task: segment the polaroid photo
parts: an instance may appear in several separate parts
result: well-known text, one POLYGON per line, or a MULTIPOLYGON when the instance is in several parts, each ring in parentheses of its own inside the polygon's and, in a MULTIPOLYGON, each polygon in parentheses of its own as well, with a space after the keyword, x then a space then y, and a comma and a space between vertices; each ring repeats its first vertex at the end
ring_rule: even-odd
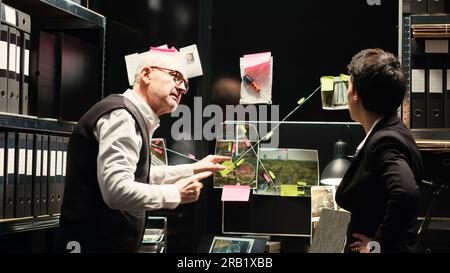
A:
POLYGON ((208 253, 251 253, 255 239, 250 238, 230 237, 223 237, 215 236, 212 241, 211 246, 208 253))
POLYGON ((323 209, 330 209, 335 210, 337 209, 337 205, 335 201, 335 186, 315 186, 311 188, 311 218, 313 223, 319 221, 321 213, 323 209))
POLYGON ((191 78, 203 75, 203 72, 201 63, 198 51, 196 44, 185 47, 179 49, 181 56, 185 63, 186 71, 187 75, 185 75, 189 78, 191 78))

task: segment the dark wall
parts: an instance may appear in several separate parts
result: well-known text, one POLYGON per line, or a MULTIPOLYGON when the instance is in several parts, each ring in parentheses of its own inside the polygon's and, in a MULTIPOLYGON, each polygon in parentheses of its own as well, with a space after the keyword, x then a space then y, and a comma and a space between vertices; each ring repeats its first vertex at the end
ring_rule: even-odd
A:
MULTIPOLYGON (((239 77, 239 58, 244 54, 271 51, 274 59, 273 70, 273 103, 282 105, 280 117, 285 116, 293 104, 319 86, 321 75, 337 75, 348 72, 346 67, 353 55, 363 48, 379 47, 397 54, 398 1, 383 1, 381 6, 369 6, 365 0, 330 1, 326 0, 304 1, 269 1, 247 0, 245 1, 213 1, 212 52, 212 77, 216 78, 224 74, 239 77)), ((331 121, 350 121, 348 111, 321 111, 320 95, 318 93, 304 108, 293 116, 290 120, 331 121)))

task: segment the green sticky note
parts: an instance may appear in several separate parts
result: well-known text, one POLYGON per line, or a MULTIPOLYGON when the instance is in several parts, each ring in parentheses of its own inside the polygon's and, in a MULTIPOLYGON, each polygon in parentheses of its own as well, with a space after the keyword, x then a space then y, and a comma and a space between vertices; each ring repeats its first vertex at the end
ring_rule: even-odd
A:
POLYGON ((340 80, 345 82, 349 82, 348 81, 350 77, 349 75, 344 74, 340 74, 340 80))
POLYGON ((302 105, 305 101, 306 100, 305 97, 304 97, 300 99, 297 103, 300 105, 302 105))
POLYGON ((273 179, 277 178, 276 177, 274 173, 270 170, 269 171, 268 170, 269 174, 272 178, 273 179))
POLYGON ((241 164, 245 162, 245 159, 241 159, 240 161, 236 163, 236 166, 240 166, 241 164))
POLYGON ((321 79, 321 90, 324 91, 333 91, 334 89, 334 77, 332 76, 323 76, 321 79))
POLYGON ((232 143, 230 141, 228 144, 228 152, 231 152, 232 147, 232 143))
POLYGON ((269 140, 272 136, 273 134, 272 130, 271 132, 267 133, 264 137, 265 140, 269 140))
POLYGON ((240 125, 241 130, 244 132, 245 135, 247 132, 246 128, 242 125, 240 125))
POLYGON ((231 160, 227 161, 226 161, 221 164, 227 168, 224 170, 219 171, 219 172, 223 177, 225 176, 235 169, 236 167, 232 161, 231 160))
POLYGON ((281 196, 294 196, 294 197, 298 196, 298 189, 297 185, 281 185, 281 190, 280 192, 281 196))
POLYGON ((303 181, 299 181, 298 180, 297 185, 302 186, 307 186, 307 183, 303 181))
POLYGON ((300 196, 305 195, 305 191, 297 191, 298 196, 300 196))

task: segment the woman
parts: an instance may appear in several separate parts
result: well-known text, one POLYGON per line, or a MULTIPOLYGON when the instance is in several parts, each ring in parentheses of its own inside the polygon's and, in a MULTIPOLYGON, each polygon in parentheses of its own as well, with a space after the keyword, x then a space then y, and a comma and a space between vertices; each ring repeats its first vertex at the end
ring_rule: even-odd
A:
POLYGON ((369 252, 367 245, 370 241, 377 241, 381 247, 381 252, 411 252, 417 239, 416 225, 419 196, 417 182, 421 180, 422 172, 422 161, 416 144, 410 132, 399 119, 397 115, 397 110, 403 99, 405 92, 405 79, 398 59, 393 55, 380 49, 367 49, 360 52, 353 57, 348 67, 350 78, 347 94, 351 118, 361 123, 366 133, 366 137, 358 147, 356 157, 343 179, 336 192, 336 201, 343 208, 350 211, 352 215, 348 230, 347 249, 356 252, 369 252))

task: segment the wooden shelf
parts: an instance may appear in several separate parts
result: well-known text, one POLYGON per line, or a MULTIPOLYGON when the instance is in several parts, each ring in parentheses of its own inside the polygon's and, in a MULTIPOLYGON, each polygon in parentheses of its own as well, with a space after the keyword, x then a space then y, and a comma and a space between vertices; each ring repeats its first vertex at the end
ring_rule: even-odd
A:
POLYGON ((450 129, 411 129, 412 133, 420 150, 428 151, 450 152, 450 129))
POLYGON ((0 113, 0 128, 4 128, 11 129, 44 133, 55 133, 59 134, 70 135, 74 129, 77 123, 71 122, 59 121, 55 119, 49 119, 39 118, 31 116, 10 114, 8 113, 0 113))

